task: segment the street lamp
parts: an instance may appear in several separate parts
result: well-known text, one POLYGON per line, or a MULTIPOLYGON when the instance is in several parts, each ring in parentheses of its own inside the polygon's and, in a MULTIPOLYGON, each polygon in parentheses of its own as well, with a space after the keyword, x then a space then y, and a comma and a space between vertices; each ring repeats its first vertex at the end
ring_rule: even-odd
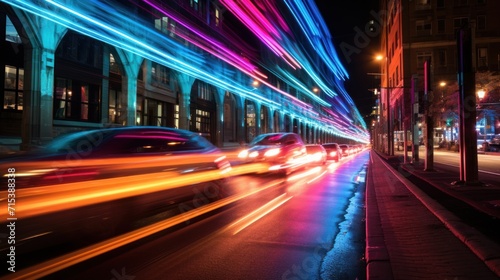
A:
MULTIPOLYGON (((389 65, 386 57, 380 54, 375 57, 376 60, 381 62, 383 67, 381 72, 377 74, 381 76, 385 76, 385 84, 381 82, 381 90, 385 88, 385 96, 386 110, 387 110, 386 114, 387 136, 387 155, 394 155, 393 147, 394 143, 393 142, 393 137, 391 124, 390 107, 390 94, 391 88, 388 75, 389 69, 389 65)), ((380 101, 380 105, 383 104, 381 95, 380 101)))
MULTIPOLYGON (((486 129, 486 114, 483 108, 483 122, 484 120, 483 129, 484 137, 483 148, 485 153, 486 151, 486 147, 484 143, 486 143, 487 139, 486 134, 487 134, 486 129)), ((485 90, 481 89, 477 91, 478 99, 479 97, 479 102, 481 103, 486 94, 485 90)))
MULTIPOLYGON (((446 142, 448 142, 453 139, 451 139, 448 138, 447 131, 447 125, 448 123, 446 119, 443 126, 442 121, 445 115, 444 112, 445 114, 444 98, 447 84, 444 80, 439 83, 439 87, 441 88, 441 95, 440 99, 442 106, 441 110, 441 114, 440 127, 442 124, 443 128, 443 140, 446 142)), ((451 138, 451 134, 450 137, 451 138)))

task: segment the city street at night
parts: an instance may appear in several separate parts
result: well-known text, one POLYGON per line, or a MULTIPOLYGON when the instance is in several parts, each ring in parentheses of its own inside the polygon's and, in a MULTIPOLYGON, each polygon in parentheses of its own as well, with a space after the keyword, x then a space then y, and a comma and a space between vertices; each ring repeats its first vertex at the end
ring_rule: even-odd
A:
POLYGON ((500 1, 472 0, 382 0, 354 1, 308 0, 118 0, 76 1, 0 0, 0 185, 0 280, 76 279, 131 280, 265 279, 364 280, 500 280, 500 16, 500 1))
MULTIPOLYGON (((238 279, 313 279, 339 277, 345 279, 364 278, 364 178, 369 152, 365 151, 342 161, 295 172, 285 179, 274 175, 237 176, 234 182, 242 192, 256 192, 210 213, 184 221, 173 228, 164 230, 138 241, 51 275, 49 279, 109 279, 124 274, 141 279, 238 279)), ((41 272, 55 262, 50 260, 38 267, 41 272)), ((90 254, 90 250, 83 253, 90 254)))

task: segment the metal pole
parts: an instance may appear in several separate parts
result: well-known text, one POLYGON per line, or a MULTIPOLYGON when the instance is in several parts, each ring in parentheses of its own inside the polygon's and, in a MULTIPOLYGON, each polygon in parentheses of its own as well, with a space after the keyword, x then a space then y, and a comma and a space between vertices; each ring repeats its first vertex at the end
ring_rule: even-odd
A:
MULTIPOLYGON (((486 143, 487 139, 487 127, 486 123, 487 121, 486 117, 486 113, 484 109, 483 108, 483 113, 484 125, 483 123, 484 127, 484 142, 482 143, 486 143)), ((486 148, 485 144, 483 144, 485 151, 483 152, 486 152, 486 148)))
POLYGON ((387 125, 388 133, 387 131, 388 139, 388 155, 390 156, 394 155, 393 150, 393 139, 391 123, 391 117, 390 98, 390 92, 391 90, 388 86, 387 93, 387 125))
POLYGON ((476 119, 476 107, 475 84, 475 75, 472 64, 472 48, 471 27, 462 28, 457 32, 458 66, 458 76, 460 96, 459 100, 460 114, 460 152, 461 156, 460 181, 454 184, 479 185, 478 178, 477 144, 476 129, 475 131, 476 119))
MULTIPOLYGON (((387 113, 387 137, 388 151, 388 155, 390 156, 394 155, 394 151, 393 138, 391 127, 390 100, 391 85, 389 83, 389 63, 388 59, 389 53, 389 41, 388 43, 389 35, 389 25, 385 25, 385 62, 386 70, 385 74, 386 78, 386 91, 387 113)), ((386 11, 389 11, 389 1, 385 1, 386 7, 386 11)), ((388 22, 388 13, 384 13, 386 14, 386 22, 388 22)))
POLYGON ((425 98, 424 102, 425 106, 424 111, 425 109, 426 139, 425 144, 426 150, 425 171, 433 171, 433 159, 434 161, 433 152, 434 146, 433 139, 434 128, 433 119, 430 110, 430 104, 433 100, 432 99, 430 71, 430 62, 425 60, 424 65, 424 94, 425 98))
POLYGON ((417 165, 419 161, 419 140, 418 129, 419 99, 417 84, 418 82, 418 75, 413 74, 412 79, 412 84, 411 89, 412 93, 411 104, 412 104, 411 119, 412 142, 412 162, 417 165))

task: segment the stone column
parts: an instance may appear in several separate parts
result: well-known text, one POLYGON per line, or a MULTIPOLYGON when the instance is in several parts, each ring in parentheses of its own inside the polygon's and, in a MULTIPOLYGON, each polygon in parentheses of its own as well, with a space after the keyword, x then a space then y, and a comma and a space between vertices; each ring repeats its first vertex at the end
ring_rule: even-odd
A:
POLYGON ((191 117, 190 106, 190 95, 192 86, 194 82, 194 78, 182 73, 178 73, 177 78, 178 76, 179 88, 180 92, 179 93, 179 128, 182 129, 189 130, 190 121, 191 117))
POLYGON ((57 46, 67 29, 53 22, 22 11, 16 10, 16 14, 25 24, 24 28, 29 42, 24 44, 25 49, 24 103, 22 122, 22 137, 21 150, 29 150, 34 146, 40 145, 50 141, 53 137, 53 104, 55 52, 57 46))

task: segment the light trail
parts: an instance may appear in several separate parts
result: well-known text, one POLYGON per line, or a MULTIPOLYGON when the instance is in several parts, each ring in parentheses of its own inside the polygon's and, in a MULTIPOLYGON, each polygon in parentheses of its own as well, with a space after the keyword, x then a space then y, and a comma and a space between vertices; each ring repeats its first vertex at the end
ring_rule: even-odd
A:
MULTIPOLYGON (((286 112, 301 120, 319 126, 325 127, 315 116, 320 111, 325 118, 335 119, 335 117, 280 89, 258 74, 265 72, 258 69, 257 64, 244 58, 250 57, 254 51, 236 42, 238 38, 226 36, 227 43, 223 43, 200 31, 188 18, 180 16, 173 11, 162 9, 151 0, 142 3, 173 19, 185 28, 185 33, 177 32, 177 34, 199 48, 213 55, 213 57, 202 55, 152 27, 150 23, 144 22, 136 15, 131 16, 123 7, 117 7, 118 1, 112 5, 102 1, 75 1, 71 3, 53 0, 41 1, 25 1, 3 0, 3 2, 76 31, 80 33, 137 55, 231 92, 236 92, 243 97, 260 104, 286 112), (245 79, 236 80, 222 71, 211 71, 213 65, 220 64, 221 60, 253 79, 260 80, 269 90, 255 92, 245 79), (278 94, 285 100, 274 100, 273 94, 278 94), (235 50, 225 47, 229 44, 240 47, 235 50)), ((365 131, 366 124, 343 86, 343 81, 347 78, 347 74, 336 54, 327 28, 316 6, 311 0, 297 1, 285 1, 284 6, 288 8, 292 16, 288 18, 283 16, 274 5, 266 2, 261 5, 247 4, 243 5, 233 0, 220 1, 291 69, 287 70, 278 69, 277 63, 264 62, 258 65, 273 73, 284 71, 287 75, 281 75, 285 82, 296 86, 301 95, 305 95, 325 107, 333 107, 342 117, 351 116, 355 121, 346 123, 351 132, 340 135, 352 140, 367 139, 367 132, 358 130, 355 124, 360 124, 365 131), (309 89, 291 78, 307 74, 328 98, 319 97, 309 89), (307 38, 306 42, 297 42, 295 31, 289 26, 299 24, 302 34, 307 38), (313 59, 309 52, 315 52, 320 59, 313 59)), ((329 129, 329 124, 324 128, 329 129)))
POLYGON ((71 266, 92 258, 151 235, 174 226, 190 220, 209 212, 260 192, 281 184, 283 180, 274 180, 263 186, 252 190, 231 196, 191 210, 184 213, 156 223, 133 231, 95 244, 87 247, 44 262, 25 269, 20 271, 16 271, 14 277, 11 275, 0 278, 0 280, 15 279, 39 279, 71 266))
POLYGON ((285 193, 280 195, 254 211, 245 216, 239 220, 227 227, 232 228, 237 226, 238 224, 243 223, 243 224, 237 227, 233 234, 234 236, 240 232, 262 218, 276 209, 285 203, 289 200, 293 198, 293 196, 289 196, 285 193))
MULTIPOLYGON (((224 170, 212 170, 181 174, 177 172, 161 172, 97 180, 79 182, 40 187, 22 188, 16 190, 16 198, 23 202, 16 205, 16 216, 24 218, 91 205, 99 203, 108 202, 124 198, 142 195, 206 182, 224 179, 232 176, 236 176, 251 173, 262 173, 268 171, 268 165, 259 163, 231 167, 230 171, 224 170)), ((0 191, 1 202, 5 203, 7 196, 7 191, 0 191)), ((6 220, 9 214, 5 211, 0 214, 0 219, 6 220)))

